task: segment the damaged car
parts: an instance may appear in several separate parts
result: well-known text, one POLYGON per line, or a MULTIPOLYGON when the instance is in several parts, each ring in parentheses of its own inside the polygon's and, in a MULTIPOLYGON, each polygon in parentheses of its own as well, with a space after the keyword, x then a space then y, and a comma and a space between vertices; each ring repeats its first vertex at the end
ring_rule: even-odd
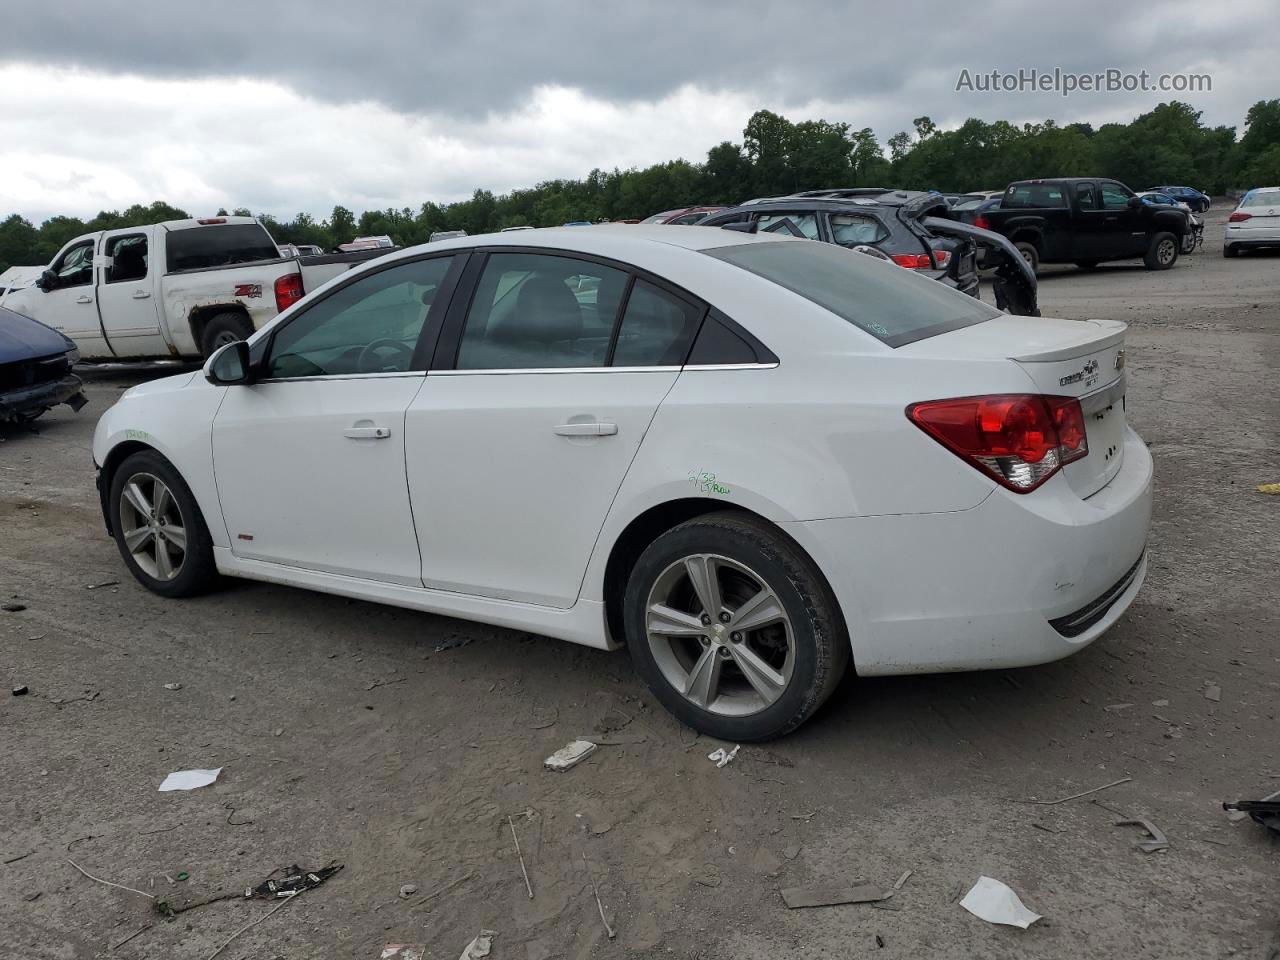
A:
POLYGON ((82 393, 82 381, 71 370, 80 357, 74 343, 64 335, 40 322, 0 307, 0 423, 24 423, 35 419, 53 407, 65 403, 77 411, 87 402, 82 393))

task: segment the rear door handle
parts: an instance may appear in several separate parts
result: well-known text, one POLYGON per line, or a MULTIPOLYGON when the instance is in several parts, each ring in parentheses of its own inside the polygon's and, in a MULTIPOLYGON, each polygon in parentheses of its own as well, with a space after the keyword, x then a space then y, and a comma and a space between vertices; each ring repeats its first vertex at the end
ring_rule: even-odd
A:
POLYGON ((86 295, 82 295, 77 298, 75 302, 79 304, 88 304, 93 302, 92 297, 86 295))
POLYGON ((389 428, 378 426, 354 426, 345 429, 343 432, 344 437, 354 439, 384 439, 390 437, 391 433, 389 428))
POLYGON ((151 295, 148 291, 142 290, 135 290, 131 297, 134 299, 145 299, 150 297, 151 295))
POLYGON ((617 423, 599 422, 577 422, 557 425, 554 429, 556 435, 569 437, 582 436, 612 436, 618 433, 617 423))

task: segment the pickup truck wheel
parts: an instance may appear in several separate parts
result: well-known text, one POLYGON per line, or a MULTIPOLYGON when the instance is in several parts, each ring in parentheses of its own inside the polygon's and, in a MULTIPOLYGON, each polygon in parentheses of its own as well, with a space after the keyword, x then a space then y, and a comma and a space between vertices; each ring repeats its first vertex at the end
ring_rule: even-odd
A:
POLYGON ((132 574, 144 587, 159 595, 172 598, 195 595, 207 589, 217 578, 211 537, 197 503, 187 484, 169 461, 153 450, 144 450, 127 457, 112 475, 108 504, 112 531, 122 558, 132 574))
POLYGON ((1147 252, 1144 257, 1144 265, 1151 270, 1165 270, 1171 268, 1178 260, 1179 242, 1172 233, 1162 232, 1154 236, 1147 252))
POLYGON ((1074 263, 1080 270, 1090 271, 1096 269, 1101 261, 1095 260, 1078 260, 1074 263))
POLYGON ((1039 262, 1040 260, 1038 251, 1034 244, 1024 241, 1013 244, 1031 268, 1032 272, 1038 274, 1039 262))
POLYGON ((207 322, 202 333, 201 342, 202 353, 206 358, 221 347, 229 343, 247 339, 253 332, 253 327, 249 319, 244 314, 235 312, 226 312, 215 315, 207 322))

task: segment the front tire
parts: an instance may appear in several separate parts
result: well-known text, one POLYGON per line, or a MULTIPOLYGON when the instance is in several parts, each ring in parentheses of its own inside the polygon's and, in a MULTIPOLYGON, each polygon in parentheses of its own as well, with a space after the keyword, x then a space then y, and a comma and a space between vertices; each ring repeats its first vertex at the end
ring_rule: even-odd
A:
POLYGON ((760 741, 784 735, 803 724, 833 692, 849 661, 849 643, 837 605, 819 571, 799 547, 767 523, 732 513, 715 513, 690 520, 661 535, 641 554, 627 582, 624 601, 625 634, 634 666, 661 702, 681 721, 706 735, 734 742, 760 741))
POLYGON ((209 532, 193 494, 177 470, 157 452, 149 450, 133 454, 123 461, 113 475, 108 501, 112 531, 122 558, 132 574, 146 588, 159 595, 172 598, 191 596, 204 591, 216 581, 217 575, 209 532))
POLYGON ((201 335, 201 349, 204 357, 209 357, 219 348, 234 341, 245 340, 255 331, 248 317, 241 313, 229 311, 213 316, 206 324, 201 335))
POLYGON ((1033 273, 1038 275, 1040 260, 1040 256, 1038 250, 1034 244, 1026 241, 1021 241, 1014 244, 1015 247, 1030 267, 1033 273))
POLYGON ((1177 262, 1179 247, 1178 239, 1170 232, 1160 232, 1153 237, 1147 252, 1144 256, 1144 263, 1148 270, 1168 270, 1177 262))

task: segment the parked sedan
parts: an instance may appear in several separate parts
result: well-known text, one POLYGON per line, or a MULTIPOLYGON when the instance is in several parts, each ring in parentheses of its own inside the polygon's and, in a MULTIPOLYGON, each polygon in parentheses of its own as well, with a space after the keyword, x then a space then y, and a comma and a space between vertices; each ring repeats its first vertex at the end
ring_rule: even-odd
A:
POLYGON ((825 244, 729 231, 610 225, 462 238, 395 252, 341 277, 190 373, 133 388, 98 422, 93 449, 105 518, 126 567, 148 590, 172 598, 211 588, 218 574, 269 581, 536 632, 599 648, 627 647, 638 672, 672 713, 699 731, 732 741, 772 738, 800 726, 832 693, 850 662, 863 675, 1010 667, 1058 659, 1083 648, 1117 621, 1145 579, 1153 460, 1126 422, 1123 323, 1014 317, 890 263, 825 244))
POLYGON ((1269 187, 1250 190, 1229 217, 1224 236, 1223 257, 1235 257, 1241 250, 1280 247, 1280 187, 1269 187))
POLYGON ((1172 197, 1177 200, 1187 204, 1193 212, 1205 212, 1211 207, 1211 198, 1200 190, 1186 186, 1158 186, 1149 188, 1149 192, 1160 192, 1172 197))
POLYGON ((82 393, 82 382, 72 371, 72 367, 79 359, 79 352, 72 341, 48 325, 0 307, 0 423, 24 423, 35 419, 54 406, 65 403, 78 411, 87 402, 82 393))

